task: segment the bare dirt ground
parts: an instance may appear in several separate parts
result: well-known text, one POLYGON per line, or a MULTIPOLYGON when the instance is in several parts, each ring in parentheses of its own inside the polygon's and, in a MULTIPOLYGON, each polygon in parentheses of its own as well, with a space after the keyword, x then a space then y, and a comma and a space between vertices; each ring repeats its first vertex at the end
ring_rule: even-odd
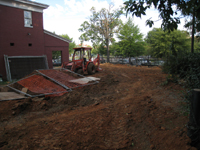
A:
POLYGON ((92 76, 101 78, 100 83, 95 85, 87 86, 80 89, 76 89, 71 92, 59 97, 43 98, 30 98, 22 100, 8 101, 0 102, 0 149, 5 150, 9 149, 30 150, 34 149, 47 150, 59 149, 68 150, 68 149, 75 150, 81 149, 96 150, 104 149, 108 150, 148 150, 152 149, 159 150, 196 150, 189 145, 191 140, 187 137, 187 130, 186 125, 188 121, 188 116, 183 115, 184 109, 183 95, 181 91, 184 90, 181 86, 173 83, 166 85, 161 85, 166 79, 166 75, 162 73, 160 68, 156 67, 149 68, 147 67, 140 67, 121 65, 104 64, 100 67, 104 70, 92 76))

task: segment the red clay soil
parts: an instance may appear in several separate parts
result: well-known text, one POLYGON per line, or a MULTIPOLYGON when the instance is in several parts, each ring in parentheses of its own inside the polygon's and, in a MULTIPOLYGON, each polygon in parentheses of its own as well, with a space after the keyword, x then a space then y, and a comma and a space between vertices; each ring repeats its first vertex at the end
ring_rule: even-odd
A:
MULTIPOLYGON (((46 79, 42 76, 38 75, 35 75, 31 76, 25 79, 19 81, 15 84, 19 84, 23 87, 27 87, 31 92, 39 94, 42 93, 47 93, 60 92, 67 91, 64 88, 46 79)), ((13 88, 14 86, 17 89, 14 84, 13 88)))
POLYGON ((37 149, 44 150, 51 150, 56 149, 69 150, 104 150, 102 149, 111 150, 148 150, 152 149, 159 150, 196 150, 189 145, 191 140, 187 137, 187 130, 186 125, 188 121, 188 116, 183 115, 184 109, 184 105, 182 92, 184 89, 179 85, 172 83, 166 85, 162 85, 166 79, 166 75, 162 73, 160 68, 156 67, 149 68, 147 67, 140 67, 121 65, 104 64, 100 67, 104 70, 92 76, 101 78, 100 83, 95 85, 87 86, 80 89, 75 89, 71 92, 59 97, 43 98, 30 98, 22 100, 8 101, 0 102, 0 149, 5 150, 33 150, 37 149))

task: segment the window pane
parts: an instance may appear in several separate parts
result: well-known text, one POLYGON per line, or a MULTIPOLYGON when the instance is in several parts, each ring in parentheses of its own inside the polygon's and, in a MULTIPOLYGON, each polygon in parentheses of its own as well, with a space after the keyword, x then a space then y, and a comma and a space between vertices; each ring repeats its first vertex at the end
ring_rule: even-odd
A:
POLYGON ((31 12, 27 11, 24 11, 24 17, 27 18, 31 18, 31 12))
POLYGON ((81 58, 80 55, 80 51, 76 51, 75 54, 75 58, 73 59, 78 60, 81 58))
POLYGON ((32 26, 32 22, 31 19, 25 19, 25 26, 32 26))

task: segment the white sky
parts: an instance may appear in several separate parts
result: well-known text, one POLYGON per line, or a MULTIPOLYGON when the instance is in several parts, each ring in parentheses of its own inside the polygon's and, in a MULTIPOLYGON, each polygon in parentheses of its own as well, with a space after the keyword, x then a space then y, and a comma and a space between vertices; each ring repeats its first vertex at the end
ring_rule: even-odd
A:
MULTIPOLYGON (((44 29, 45 29, 51 32, 54 32, 59 35, 63 34, 67 34, 74 40, 76 44, 80 44, 79 38, 82 33, 77 30, 79 29, 81 24, 88 19, 91 14, 90 10, 93 6, 94 7, 98 10, 102 8, 108 8, 109 4, 112 2, 114 3, 115 7, 114 9, 120 7, 118 6, 122 6, 124 1, 127 1, 125 0, 55 0, 31 0, 33 1, 49 5, 49 7, 48 8, 44 10, 43 18, 44 24, 44 29)), ((153 29, 153 27, 161 27, 161 20, 156 22, 154 22, 154 26, 151 28, 145 25, 146 20, 152 17, 152 20, 158 20, 158 13, 156 10, 152 9, 146 12, 147 15, 142 17, 141 19, 136 17, 133 18, 134 24, 138 25, 140 29, 141 33, 142 33, 146 36, 149 31, 153 29)), ((184 18, 178 28, 181 30, 185 29, 183 28, 184 22, 184 18)), ((127 17, 123 16, 120 18, 125 22, 127 21, 127 17)), ((91 42, 84 42, 84 44, 87 44, 92 45, 91 42)))

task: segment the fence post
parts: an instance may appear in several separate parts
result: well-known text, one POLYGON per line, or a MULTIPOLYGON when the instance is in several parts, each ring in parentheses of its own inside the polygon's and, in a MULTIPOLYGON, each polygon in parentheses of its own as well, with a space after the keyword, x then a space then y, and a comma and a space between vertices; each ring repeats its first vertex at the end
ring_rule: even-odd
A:
POLYGON ((195 148, 200 149, 200 114, 199 116, 200 112, 200 89, 193 89, 192 94, 191 104, 190 109, 190 113, 188 125, 187 127, 188 129, 187 135, 190 137, 191 141, 191 145, 197 147, 195 148))

